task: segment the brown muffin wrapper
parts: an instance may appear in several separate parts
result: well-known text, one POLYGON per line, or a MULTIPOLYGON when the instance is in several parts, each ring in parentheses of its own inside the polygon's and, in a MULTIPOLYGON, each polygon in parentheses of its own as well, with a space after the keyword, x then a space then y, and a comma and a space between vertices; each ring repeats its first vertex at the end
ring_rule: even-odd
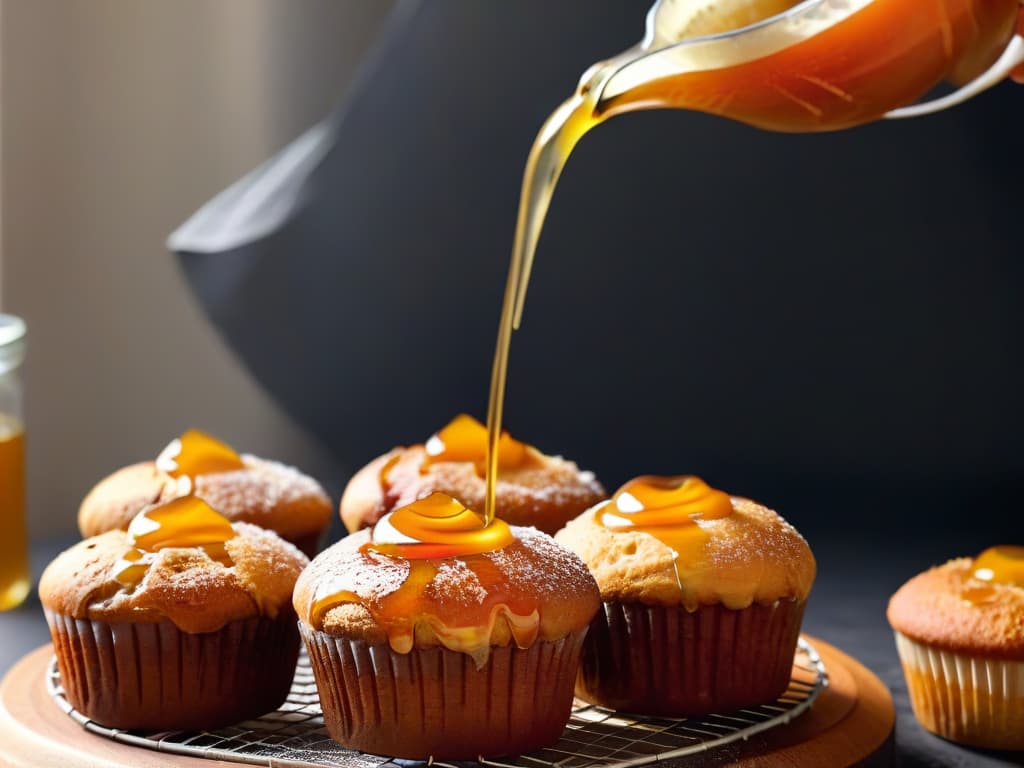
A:
POLYGON ((914 641, 897 632, 896 643, 907 683, 909 698, 916 717, 926 729, 947 739, 975 746, 993 749, 1024 750, 1024 661, 1005 661, 940 650, 914 641))
POLYGON ((332 738, 346 747, 377 754, 416 759, 466 759, 523 753, 558 740, 570 716, 576 670, 586 628, 557 641, 534 643, 530 648, 492 647, 486 664, 478 670, 471 656, 441 647, 415 648, 408 654, 396 653, 387 644, 376 645, 329 635, 299 624, 317 682, 325 723, 332 738))
POLYGON ((788 688, 805 603, 792 600, 734 610, 718 605, 701 606, 691 613, 681 606, 667 607, 608 602, 598 611, 584 645, 575 695, 600 706, 634 713, 667 716, 690 716, 727 712, 774 701, 788 688))
POLYGON ((119 729, 213 729, 261 715, 278 707, 287 697, 294 674, 299 643, 294 614, 289 613, 272 620, 261 617, 232 622, 216 632, 192 634, 182 631, 167 619, 158 623, 128 622, 111 623, 76 619, 46 611, 64 691, 71 706, 95 722, 119 729))

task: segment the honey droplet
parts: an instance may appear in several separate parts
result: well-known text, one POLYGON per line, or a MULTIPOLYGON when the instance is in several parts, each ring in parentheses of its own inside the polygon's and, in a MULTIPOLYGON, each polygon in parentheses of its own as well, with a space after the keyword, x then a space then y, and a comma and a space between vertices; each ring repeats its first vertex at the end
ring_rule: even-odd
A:
POLYGON ((488 526, 482 516, 465 507, 461 502, 441 492, 435 492, 426 497, 387 514, 374 526, 370 542, 366 546, 380 553, 414 559, 440 559, 464 556, 497 550, 506 547, 514 540, 510 528, 504 521, 495 519, 488 526))
POLYGON ((1024 588, 1024 546, 1003 545, 992 547, 984 551, 975 559, 973 575, 978 580, 1000 584, 1006 584, 1024 588))
POLYGON ((198 475, 232 471, 244 469, 245 465, 238 453, 228 445, 199 430, 189 429, 180 436, 171 441, 161 452, 156 461, 157 468, 174 478, 186 477, 193 478, 198 475))
MULTIPOLYGON (((474 418, 466 414, 459 414, 447 425, 429 438, 424 445, 428 459, 423 466, 424 471, 431 463, 444 462, 472 462, 476 465, 478 474, 483 476, 485 469, 488 436, 486 427, 474 418)), ((512 438, 506 431, 501 433, 498 448, 498 465, 500 469, 520 467, 527 462, 529 445, 512 438)))

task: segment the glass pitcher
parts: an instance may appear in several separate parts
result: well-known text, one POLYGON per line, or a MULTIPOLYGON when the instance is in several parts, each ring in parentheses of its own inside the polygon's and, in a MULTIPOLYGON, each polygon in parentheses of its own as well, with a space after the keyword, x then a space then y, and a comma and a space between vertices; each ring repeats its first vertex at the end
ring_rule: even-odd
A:
POLYGON ((797 132, 835 130, 879 119, 923 114, 955 104, 1002 79, 1024 60, 1024 42, 1015 32, 1020 0, 753 0, 658 0, 648 13, 645 37, 637 46, 588 70, 581 82, 581 95, 588 94, 601 119, 625 111, 654 108, 680 108, 707 112, 771 130, 797 132), (962 87, 955 93, 929 104, 912 105, 943 80, 962 87))

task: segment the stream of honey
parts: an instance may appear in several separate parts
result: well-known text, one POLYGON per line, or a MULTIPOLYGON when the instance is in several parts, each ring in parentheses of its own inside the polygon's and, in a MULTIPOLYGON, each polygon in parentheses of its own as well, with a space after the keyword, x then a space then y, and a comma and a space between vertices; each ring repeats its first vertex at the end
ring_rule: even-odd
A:
MULTIPOLYGON (((512 330, 519 327, 534 255, 555 186, 571 152, 584 135, 610 116, 638 109, 673 108, 703 111, 775 131, 802 132, 834 130, 876 120, 889 110, 914 102, 944 79, 959 82, 976 76, 996 59, 1012 35, 1020 6, 1017 0, 878 0, 850 5, 861 8, 820 32, 801 40, 768 29, 743 33, 729 40, 728 60, 722 61, 721 41, 692 42, 692 46, 671 46, 674 55, 658 56, 635 50, 590 68, 576 93, 546 120, 531 149, 524 172, 513 247, 500 318, 489 392, 485 519, 493 520, 505 390, 512 330), (716 46, 714 55, 701 54, 702 46, 716 46)), ((799 3, 783 0, 762 0, 736 6, 740 11, 716 15, 713 9, 686 28, 683 37, 725 32, 766 19, 799 3)))

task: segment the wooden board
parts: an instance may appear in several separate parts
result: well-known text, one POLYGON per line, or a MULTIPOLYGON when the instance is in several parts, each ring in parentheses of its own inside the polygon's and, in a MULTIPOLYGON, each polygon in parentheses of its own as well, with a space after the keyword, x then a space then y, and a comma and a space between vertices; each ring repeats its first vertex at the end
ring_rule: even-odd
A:
MULTIPOLYGON (((819 766, 886 766, 890 764, 895 713, 890 693, 877 677, 858 662, 827 643, 810 638, 829 671, 830 683, 809 711, 788 724, 761 734, 740 745, 730 745, 707 754, 671 761, 678 768, 701 768, 726 765, 738 768, 815 768, 819 766)), ((0 686, 0 766, 15 768, 36 768, 49 765, 73 768, 205 768, 238 764, 165 754, 121 744, 85 731, 57 707, 45 689, 45 674, 53 652, 49 644, 25 656, 7 675, 0 686)))

